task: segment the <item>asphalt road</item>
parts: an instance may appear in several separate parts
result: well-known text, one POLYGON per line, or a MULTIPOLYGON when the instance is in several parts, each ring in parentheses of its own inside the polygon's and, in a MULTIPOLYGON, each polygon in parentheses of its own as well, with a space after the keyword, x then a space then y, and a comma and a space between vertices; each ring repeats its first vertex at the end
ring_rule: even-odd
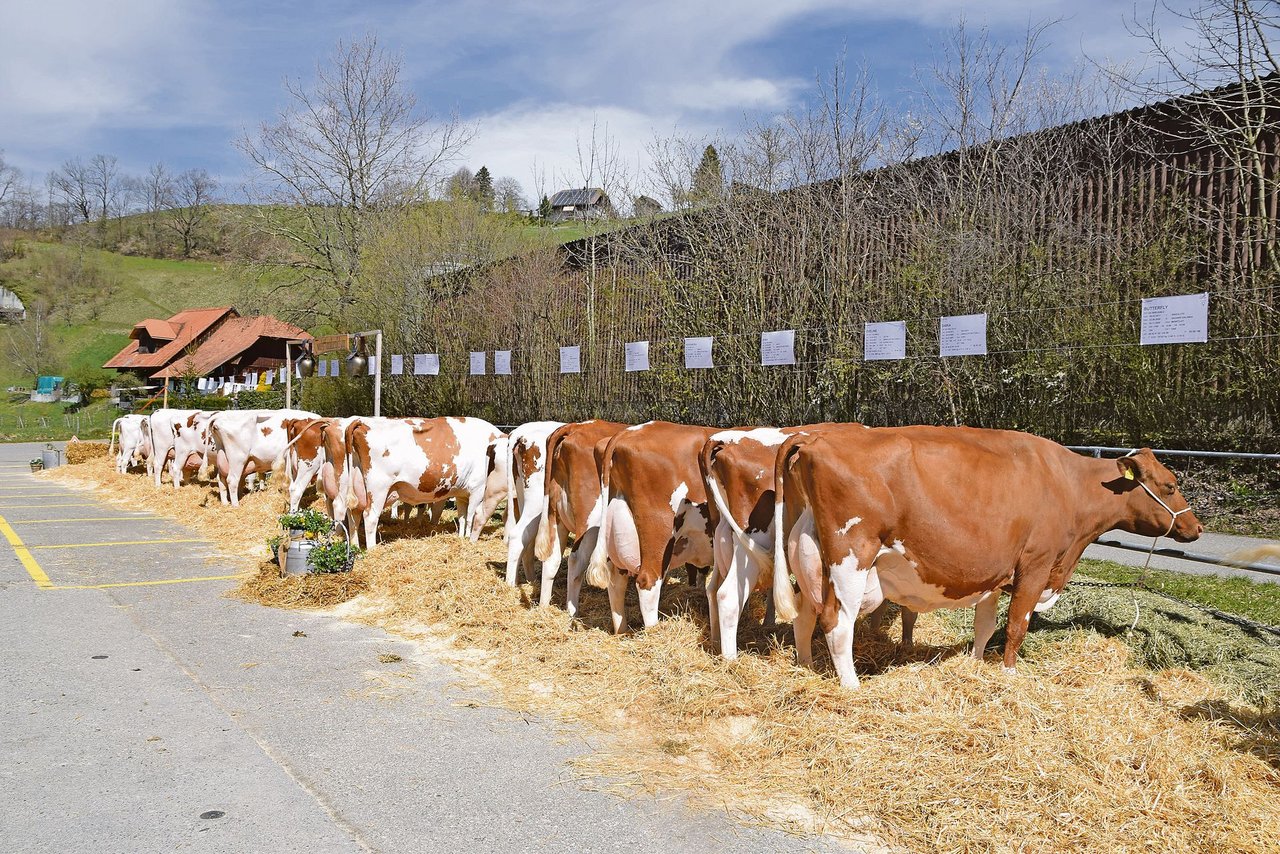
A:
POLYGON ((535 851, 789 852, 848 848, 735 825, 724 816, 691 811, 679 799, 623 798, 588 790, 571 778, 564 763, 590 746, 543 721, 488 707, 482 693, 457 686, 457 672, 378 630, 315 614, 268 609, 225 598, 232 572, 191 530, 145 513, 130 513, 30 475, 27 464, 39 445, 0 445, 0 516, 8 543, 0 546, 0 846, 6 852, 124 852, 535 851), (380 653, 400 654, 401 662, 380 663, 380 653))

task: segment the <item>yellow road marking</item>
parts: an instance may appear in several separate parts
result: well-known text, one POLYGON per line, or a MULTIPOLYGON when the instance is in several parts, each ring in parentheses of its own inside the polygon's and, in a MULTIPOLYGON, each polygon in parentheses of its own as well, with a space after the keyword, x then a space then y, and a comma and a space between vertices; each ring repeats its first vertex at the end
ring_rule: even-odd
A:
MULTIPOLYGON (((42 509, 56 507, 101 506, 93 502, 80 502, 77 503, 46 504, 42 503, 38 505, 27 505, 34 506, 38 509, 42 509)), ((0 509, 25 509, 24 505, 16 504, 11 504, 7 505, 0 505, 0 509)))
POLYGON ((139 545, 178 543, 205 543, 210 541, 203 539, 192 539, 177 538, 173 539, 163 539, 85 543, 59 544, 35 545, 29 547, 35 549, 55 549, 139 545))
POLYGON ((98 589, 122 587, 148 586, 235 579, 241 577, 241 573, 233 575, 226 575, 145 581, 76 585, 48 585, 43 589, 58 590, 87 589, 98 589))
POLYGON ((74 497, 74 493, 65 492, 63 493, 47 493, 25 494, 18 494, 0 495, 0 499, 10 499, 15 498, 19 499, 42 498, 59 498, 74 497))
POLYGON ((169 521, 161 517, 150 515, 140 516, 102 517, 71 517, 52 519, 20 520, 13 520, 17 524, 57 523, 76 522, 119 521, 169 521))
POLYGON ((50 580, 23 542, 8 522, 0 515, 0 531, 13 548, 17 557, 38 587, 43 588, 48 588, 52 586, 50 580))

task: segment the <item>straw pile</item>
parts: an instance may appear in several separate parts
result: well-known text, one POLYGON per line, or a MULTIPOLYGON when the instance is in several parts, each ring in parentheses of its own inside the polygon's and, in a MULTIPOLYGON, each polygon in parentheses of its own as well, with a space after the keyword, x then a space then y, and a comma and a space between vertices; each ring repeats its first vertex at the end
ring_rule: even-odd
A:
MULTIPOLYGON (((682 791, 695 801, 750 821, 798 832, 819 832, 890 849, 967 851, 1011 848, 1044 851, 1190 850, 1273 851, 1280 816, 1280 719, 1272 708, 1246 707, 1237 695, 1190 671, 1137 669, 1128 646, 1080 627, 1086 620, 1034 633, 1018 675, 1006 676, 994 662, 979 664, 962 654, 969 630, 947 615, 922 616, 911 660, 897 662, 891 638, 859 628, 856 656, 864 687, 850 693, 833 680, 820 637, 813 644, 821 675, 792 667, 789 633, 773 637, 747 621, 740 661, 727 663, 707 651, 705 594, 673 581, 662 597, 669 617, 654 629, 618 639, 609 635, 605 592, 585 587, 581 622, 572 622, 562 610, 533 608, 530 588, 509 589, 501 579, 505 550, 498 536, 474 544, 447 535, 396 540, 374 551, 345 579, 281 579, 270 565, 242 583, 238 596, 289 607, 324 606, 354 596, 333 611, 346 618, 383 626, 438 650, 492 689, 503 704, 594 728, 596 750, 576 762, 577 772, 621 793, 682 791)), ((265 517, 253 518, 255 495, 248 508, 223 514, 195 500, 193 525, 256 528, 259 540, 270 529, 265 517)), ((145 485, 135 499, 181 500, 145 485)), ((632 595, 629 620, 641 623, 632 595)))
POLYGON ((107 457, 109 449, 108 443, 102 442, 73 440, 66 443, 65 457, 67 464, 79 464, 94 459, 107 457))

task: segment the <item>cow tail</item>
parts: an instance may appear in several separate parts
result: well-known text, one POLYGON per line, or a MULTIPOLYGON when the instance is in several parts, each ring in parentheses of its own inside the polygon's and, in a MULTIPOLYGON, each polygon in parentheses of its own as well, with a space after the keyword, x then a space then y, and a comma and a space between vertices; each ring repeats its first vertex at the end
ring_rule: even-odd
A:
POLYGON ((508 441, 506 481, 507 487, 506 512, 506 529, 509 533, 514 527, 517 520, 516 507, 516 492, 515 488, 516 472, 519 456, 519 449, 524 441, 523 435, 514 442, 508 441))
POLYGON ((117 418, 113 421, 111 430, 108 454, 109 457, 114 454, 116 436, 118 427, 123 418, 117 418))
POLYGON ((359 419, 353 419, 346 427, 344 435, 348 481, 347 507, 349 513, 354 509, 363 512, 361 497, 365 490, 364 477, 364 471, 356 464, 359 456, 355 453, 354 442, 358 431, 362 436, 368 427, 359 419))
POLYGON ((762 572, 771 572, 774 564, 774 555, 761 547, 740 527, 730 510, 725 499, 724 494, 713 467, 715 455, 721 446, 719 442, 707 442, 702 449, 702 465, 708 493, 714 504, 718 514, 730 527, 736 542, 742 546, 753 555, 759 563, 762 572))
POLYGON ((215 476, 217 450, 218 452, 220 446, 219 435, 217 428, 217 420, 216 415, 209 419, 208 429, 209 433, 209 440, 206 444, 204 454, 198 476, 202 480, 208 481, 215 476))
POLYGON ((798 614, 797 599, 786 560, 786 545, 787 533, 784 528, 785 506, 784 484, 786 472, 792 464, 801 443, 792 437, 780 447, 775 467, 774 548, 773 595, 776 619, 785 622, 792 622, 798 614))
POLYGON ((606 449, 601 471, 601 517, 598 535, 585 575, 588 583, 599 588, 607 588, 609 581, 608 556, 607 544, 609 533, 609 488, 614 442, 610 441, 606 449))
POLYGON ((552 473, 555 457, 562 439, 570 425, 563 425, 551 433, 546 442, 545 460, 543 476, 544 480, 544 500, 535 541, 535 555, 541 562, 550 559, 554 552, 558 539, 558 524, 552 490, 555 482, 552 473))

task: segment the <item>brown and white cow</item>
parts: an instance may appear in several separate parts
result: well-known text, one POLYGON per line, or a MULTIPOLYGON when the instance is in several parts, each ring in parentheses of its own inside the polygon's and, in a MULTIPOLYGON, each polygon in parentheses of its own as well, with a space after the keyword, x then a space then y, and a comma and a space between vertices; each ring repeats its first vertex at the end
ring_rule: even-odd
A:
POLYGON ((345 440, 355 503, 350 509, 362 514, 366 546, 375 546, 378 521, 389 499, 415 505, 434 504, 453 497, 457 505, 459 534, 477 541, 483 526, 506 493, 507 436, 486 420, 468 417, 445 417, 429 419, 362 418, 353 420, 346 430, 345 440))
POLYGON ((975 657, 981 659, 993 631, 1000 591, 1011 591, 1003 667, 1012 672, 1033 611, 1050 608, 1068 581, 1085 547, 1103 532, 1115 528, 1148 536, 1168 535, 1181 542, 1195 541, 1203 529, 1178 490, 1174 476, 1145 448, 1117 461, 1082 457, 1049 440, 1019 432, 956 427, 871 428, 849 425, 787 439, 779 448, 775 476, 775 602, 780 619, 794 619, 798 659, 811 665, 811 638, 815 622, 820 621, 841 683, 852 687, 858 684, 852 656, 854 618, 887 598, 917 612, 975 606, 975 657), (784 566, 796 575, 800 593, 799 609, 784 566))
POLYGON ((629 425, 597 419, 583 422, 565 424, 547 438, 544 483, 545 501, 535 544, 535 555, 543 564, 539 599, 542 606, 550 606, 554 583, 569 537, 573 537, 568 566, 566 607, 571 616, 577 616, 583 576, 596 544, 604 506, 601 491, 600 463, 606 442, 629 425))
POLYGON ((207 453, 210 441, 209 424, 214 413, 207 411, 196 411, 173 423, 173 450, 169 465, 171 479, 174 489, 179 488, 182 484, 184 473, 194 474, 198 472, 207 453))
POLYGON ((287 419, 318 418, 317 414, 305 411, 281 409, 277 410, 230 410, 215 413, 209 421, 209 449, 205 462, 212 458, 215 463, 220 497, 223 503, 238 506, 245 479, 251 475, 264 476, 277 466, 284 467, 284 456, 288 441, 283 422, 287 419))
POLYGON ((523 567, 526 579, 532 583, 533 548, 545 502, 545 469, 548 437, 564 422, 540 421, 527 423, 516 427, 509 436, 509 456, 507 471, 507 499, 504 535, 508 550, 506 572, 506 582, 513 587, 517 582, 517 567, 523 567))
POLYGON ((198 412, 198 410, 166 409, 161 408, 148 415, 148 434, 151 438, 152 454, 147 458, 148 474, 154 479, 154 483, 157 488, 161 487, 163 473, 172 458, 174 449, 175 429, 178 424, 198 412))
POLYGON ((588 570, 588 582, 608 589, 614 632, 626 630, 624 599, 629 580, 635 578, 642 617, 646 628, 657 623, 660 591, 667 572, 683 564, 708 569, 713 563, 710 525, 705 484, 699 469, 699 451, 716 428, 653 421, 627 428, 608 441, 602 465, 602 496, 605 510, 597 543, 588 570))
POLYGON ((149 419, 143 414, 129 414, 116 419, 113 423, 112 439, 114 443, 118 434, 118 450, 116 458, 116 468, 119 473, 125 473, 139 461, 145 462, 150 458, 151 450, 149 427, 149 419))
POLYGON ((326 467, 332 469, 333 463, 326 453, 325 444, 325 432, 332 428, 338 433, 343 465, 345 462, 345 449, 341 441, 341 433, 349 419, 320 417, 316 418, 287 418, 282 421, 288 441, 285 453, 285 472, 289 480, 289 512, 295 512, 299 509, 306 489, 314 483, 318 491, 326 498, 329 514, 333 516, 333 503, 337 495, 336 479, 325 475, 326 467))

